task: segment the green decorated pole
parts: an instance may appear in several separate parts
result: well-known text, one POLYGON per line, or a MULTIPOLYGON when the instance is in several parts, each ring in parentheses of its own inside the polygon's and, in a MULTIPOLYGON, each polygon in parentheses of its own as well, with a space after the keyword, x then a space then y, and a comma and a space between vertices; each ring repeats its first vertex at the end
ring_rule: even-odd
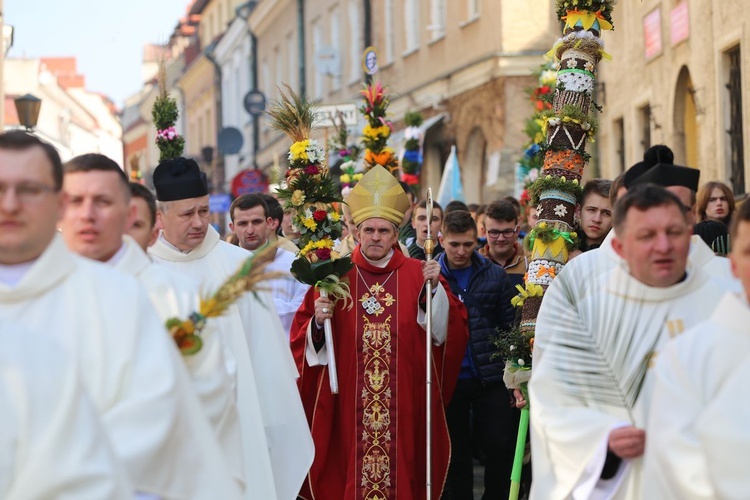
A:
MULTIPOLYGON (((520 330, 511 333, 504 355, 506 360, 506 386, 520 389, 525 397, 530 376, 536 320, 545 291, 567 262, 571 252, 578 248, 578 237, 574 228, 574 215, 576 206, 581 200, 581 178, 590 156, 586 152, 586 143, 593 142, 597 127, 597 121, 593 114, 598 107, 592 100, 598 64, 606 55, 601 37, 602 31, 613 29, 611 14, 616 0, 556 0, 557 17, 564 23, 563 33, 549 53, 557 61, 558 69, 552 107, 540 113, 541 131, 545 141, 539 147, 544 159, 541 174, 529 187, 530 203, 537 208, 538 222, 528 235, 525 242, 531 256, 524 287, 518 287, 520 294, 513 303, 523 308, 520 330)), ((520 475, 528 427, 528 402, 522 413, 512 477, 511 500, 517 499, 520 487, 520 475)))

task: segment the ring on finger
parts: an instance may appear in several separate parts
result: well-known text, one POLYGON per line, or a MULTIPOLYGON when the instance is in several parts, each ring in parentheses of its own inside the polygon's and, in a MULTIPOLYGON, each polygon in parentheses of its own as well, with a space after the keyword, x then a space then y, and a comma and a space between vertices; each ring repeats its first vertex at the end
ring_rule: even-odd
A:
POLYGON ((324 307, 323 306, 322 311, 325 314, 329 313, 328 312, 328 308, 324 307))

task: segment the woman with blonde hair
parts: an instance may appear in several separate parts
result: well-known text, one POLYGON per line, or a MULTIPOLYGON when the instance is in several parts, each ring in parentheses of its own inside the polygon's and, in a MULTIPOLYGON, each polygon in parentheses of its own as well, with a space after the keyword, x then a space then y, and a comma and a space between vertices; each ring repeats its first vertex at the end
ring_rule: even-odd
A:
POLYGON ((711 220, 721 222, 729 226, 732 215, 735 209, 735 203, 734 196, 731 189, 726 184, 716 181, 711 181, 702 186, 697 194, 697 213, 699 221, 711 220))

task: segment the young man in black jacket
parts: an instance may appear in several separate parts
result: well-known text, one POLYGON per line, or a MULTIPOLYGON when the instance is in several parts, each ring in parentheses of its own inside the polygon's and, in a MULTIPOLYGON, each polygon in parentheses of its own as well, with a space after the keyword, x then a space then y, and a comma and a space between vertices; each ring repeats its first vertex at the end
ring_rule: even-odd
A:
POLYGON ((468 211, 457 211, 445 215, 440 241, 445 251, 437 257, 443 275, 448 282, 452 292, 462 300, 468 310, 469 340, 455 392, 446 412, 452 447, 451 462, 443 498, 447 500, 473 500, 473 442, 478 444, 485 459, 484 490, 483 499, 508 498, 516 429, 515 409, 511 409, 509 394, 502 380, 504 365, 503 359, 492 357, 496 350, 490 339, 500 330, 509 329, 515 319, 511 301, 514 290, 504 269, 477 253, 477 226, 468 211))

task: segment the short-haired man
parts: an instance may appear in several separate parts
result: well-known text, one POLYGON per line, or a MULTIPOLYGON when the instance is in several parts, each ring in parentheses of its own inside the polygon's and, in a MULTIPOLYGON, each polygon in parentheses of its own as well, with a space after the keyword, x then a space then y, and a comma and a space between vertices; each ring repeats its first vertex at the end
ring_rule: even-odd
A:
POLYGON ((503 269, 477 253, 477 226, 468 211, 453 211, 444 218, 440 240, 445 250, 437 258, 443 276, 454 294, 464 303, 468 312, 469 340, 462 364, 455 392, 446 412, 452 447, 451 464, 446 485, 447 498, 473 498, 473 459, 474 443, 478 444, 484 457, 484 498, 504 498, 508 496, 516 431, 514 421, 514 410, 508 405, 508 392, 503 382, 504 360, 493 357, 496 350, 491 340, 500 331, 509 329, 515 319, 511 300, 515 291, 503 269))
POLYGON ((612 181, 604 179, 591 179, 584 185, 581 204, 579 210, 580 229, 583 234, 578 234, 581 238, 581 251, 585 252, 599 247, 612 227, 612 207, 609 200, 609 195, 612 181))
MULTIPOLYGON (((213 319, 213 324, 227 344, 228 363, 236 380, 237 405, 240 419, 248 496, 255 498, 294 498, 302 483, 311 463, 313 453, 312 442, 296 385, 297 376, 287 341, 270 293, 262 291, 255 294, 245 294, 221 316, 213 319)), ((173 158, 162 161, 155 169, 153 177, 159 203, 157 216, 161 221, 162 231, 156 243, 149 248, 149 253, 155 261, 199 281, 202 290, 214 291, 251 256, 246 250, 222 241, 218 233, 209 223, 209 200, 206 177, 193 159, 173 158)))
POLYGON ((427 236, 427 230, 429 224, 432 238, 436 242, 433 252, 433 257, 435 257, 444 250, 437 239, 443 220, 443 213, 442 208, 439 203, 433 202, 432 214, 428 221, 427 208, 427 202, 424 200, 416 206, 413 212, 411 223, 415 231, 415 239, 408 248, 410 258, 421 260, 426 260, 424 246, 427 236))
POLYGON ((125 230, 145 252, 157 239, 159 231, 156 225, 156 203, 155 198, 151 191, 143 185, 135 182, 130 182, 131 203, 135 208, 135 212, 133 220, 130 227, 125 230))
POLYGON ((481 254, 495 263, 504 268, 513 285, 523 285, 523 277, 528 267, 528 260, 525 253, 518 240, 520 229, 518 215, 512 203, 506 200, 496 200, 486 207, 483 221, 487 240, 487 244, 479 250, 481 254))
POLYGON ((404 218, 399 227, 399 242, 401 243, 407 248, 411 245, 416 238, 415 229, 411 223, 414 208, 417 202, 417 196, 410 185, 403 181, 399 181, 399 183, 409 199, 409 207, 405 213, 404 218))
POLYGON ((268 208, 268 225, 267 236, 269 243, 274 243, 278 242, 278 246, 296 255, 299 249, 292 241, 280 234, 280 228, 284 218, 284 211, 278 199, 268 193, 256 193, 266 204, 268 208))
POLYGON ((444 208, 444 216, 451 212, 459 210, 466 211, 468 212, 468 205, 462 201, 458 200, 452 200, 448 202, 444 208))
MULTIPOLYGON (((131 197, 131 187, 124 172, 112 159, 100 154, 85 154, 73 158, 64 164, 64 178, 63 189, 68 199, 68 206, 60 224, 63 237, 69 249, 84 257, 101 262, 138 280, 146 292, 163 325, 172 317, 185 318, 195 310, 198 301, 199 291, 197 284, 165 267, 154 264, 139 244, 124 233, 134 220, 136 208, 131 197)), ((195 388, 222 447, 227 463, 226 467, 239 483, 243 483, 241 451, 237 442, 240 433, 233 396, 233 384, 226 370, 223 355, 225 348, 216 332, 208 329, 202 335, 203 345, 202 352, 191 358, 187 364, 195 388), (223 405, 216 404, 220 400, 225 401, 223 405)))
MULTIPOLYGON (((74 207, 79 200, 63 191, 63 169, 59 156, 53 147, 30 134, 13 130, 0 135, 0 317, 51 336, 78 367, 84 386, 93 401, 115 453, 125 466, 136 491, 166 497, 215 498, 217 490, 235 499, 237 486, 222 469, 224 460, 188 379, 184 366, 173 343, 136 280, 119 272, 70 253, 56 229, 68 201, 74 207), (194 474, 180 474, 181 470, 191 470, 194 474)), ((85 222, 74 229, 81 239, 81 246, 105 259, 118 253, 102 243, 112 241, 110 230, 99 223, 85 222)), ((127 218, 128 204, 110 208, 111 196, 101 196, 84 203, 88 211, 100 208, 110 215, 116 212, 127 218)), ((130 195, 125 181, 124 186, 118 193, 123 199, 130 195)), ((91 189, 106 179, 97 178, 91 189)), ((124 231, 125 221, 116 222, 124 231)))
POLYGON ((432 406, 429 410, 432 418, 432 498, 440 498, 448 467, 450 446, 444 408, 452 393, 466 341, 465 310, 440 279, 440 266, 436 261, 422 262, 407 257, 396 249, 398 227, 410 202, 389 171, 376 165, 356 184, 347 198, 359 235, 352 257, 354 268, 347 273, 353 306, 349 308, 343 300, 335 302, 311 289, 295 319, 292 346, 301 376, 300 388, 316 444, 315 460, 301 496, 305 498, 391 498, 418 499, 426 497, 426 482, 416 479, 424 474, 426 461, 424 422, 427 411, 425 391, 427 365, 425 352, 429 344, 433 357, 432 406), (327 344, 322 330, 326 319, 331 319, 338 371, 339 394, 331 394, 327 370, 327 344), (433 284, 432 339, 426 339, 423 303, 427 280, 433 284))
POLYGON ((530 498, 590 498, 592 494, 621 498, 641 498, 643 453, 647 436, 643 429, 650 413, 652 378, 650 367, 665 342, 708 317, 722 292, 702 270, 688 265, 690 229, 684 207, 676 196, 660 187, 645 184, 632 189, 618 201, 615 210, 613 249, 628 266, 614 266, 605 272, 596 270, 596 261, 579 257, 570 261, 547 290, 536 324, 533 375, 529 384, 532 425, 532 465, 535 472, 530 498))
MULTIPOLYGON (((622 184, 619 177, 614 181, 610 193, 610 200, 616 208, 615 201, 631 188, 644 183, 649 183, 661 186, 676 195, 688 210, 687 216, 690 223, 694 225, 695 215, 689 210, 695 202, 695 194, 698 188, 700 171, 696 169, 665 163, 673 157, 668 147, 657 144, 644 153, 644 161, 636 163, 622 176, 622 184), (662 163, 653 164, 659 157, 662 163)), ((728 259, 716 256, 709 246, 697 235, 692 235, 689 260, 695 267, 703 269, 722 287, 737 292, 742 288, 739 282, 732 276, 728 259)), ((613 266, 622 265, 622 260, 612 247, 612 243, 616 235, 616 226, 605 238, 598 250, 577 256, 575 260, 591 261, 597 263, 586 272, 594 271, 598 273, 608 271, 613 266)))
POLYGON ((730 256, 733 274, 742 282, 743 292, 739 294, 729 292, 724 295, 710 317, 667 344, 656 361, 652 405, 647 427, 648 443, 644 465, 643 498, 741 498, 748 494, 747 472, 738 464, 744 462, 750 447, 748 435, 747 379, 742 379, 740 389, 727 387, 728 381, 739 376, 738 367, 750 358, 750 337, 746 334, 750 316, 747 299, 750 295, 750 204, 745 203, 735 212, 731 226, 732 250, 730 256))
MULTIPOLYGON (((230 207, 230 228, 238 237, 239 246, 243 248, 252 254, 266 247, 269 243, 268 235, 271 218, 268 208, 263 198, 256 194, 244 194, 234 200, 230 207)), ((278 246, 275 253, 273 262, 268 265, 267 270, 285 273, 285 277, 271 280, 270 285, 274 303, 288 340, 289 332, 293 319, 307 292, 309 286, 297 281, 290 273, 291 266, 295 258, 294 254, 278 246)))

